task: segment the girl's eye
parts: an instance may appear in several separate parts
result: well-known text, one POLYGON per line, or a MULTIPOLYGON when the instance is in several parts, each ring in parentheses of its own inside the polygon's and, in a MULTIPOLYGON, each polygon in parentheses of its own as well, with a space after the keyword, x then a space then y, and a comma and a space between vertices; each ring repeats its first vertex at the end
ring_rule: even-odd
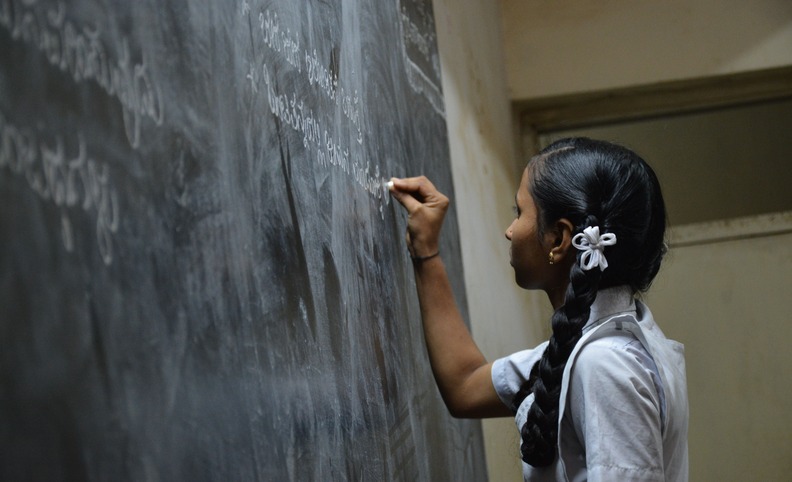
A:
POLYGON ((512 207, 514 213, 516 217, 519 217, 520 213, 520 211, 519 209, 516 205, 512 207))

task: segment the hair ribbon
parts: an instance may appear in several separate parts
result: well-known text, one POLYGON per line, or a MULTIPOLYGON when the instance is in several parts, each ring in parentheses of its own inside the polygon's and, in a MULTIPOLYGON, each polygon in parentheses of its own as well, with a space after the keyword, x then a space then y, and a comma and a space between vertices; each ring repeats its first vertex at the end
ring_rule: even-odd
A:
POLYGON ((581 259, 581 268, 586 271, 598 266, 602 272, 608 267, 608 263, 604 253, 604 247, 616 245, 616 235, 612 233, 606 233, 600 235, 599 226, 589 226, 584 229, 582 233, 579 233, 573 237, 572 242, 574 247, 583 252, 581 259))

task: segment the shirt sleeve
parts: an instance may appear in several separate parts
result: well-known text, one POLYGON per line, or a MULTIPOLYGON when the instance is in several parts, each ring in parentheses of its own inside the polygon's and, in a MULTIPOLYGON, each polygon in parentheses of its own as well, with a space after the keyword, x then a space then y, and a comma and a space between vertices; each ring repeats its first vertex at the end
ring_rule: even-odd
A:
POLYGON ((492 371, 492 382, 499 397, 506 406, 512 408, 514 399, 523 382, 527 380, 533 366, 541 357, 548 343, 544 342, 535 348, 521 351, 497 360, 493 362, 492 371))
POLYGON ((638 340, 630 335, 609 337, 593 341, 585 346, 579 354, 571 371, 568 406, 577 436, 584 446, 588 481, 665 481, 663 470, 661 400, 659 392, 663 388, 657 386, 656 367, 651 357, 638 340))

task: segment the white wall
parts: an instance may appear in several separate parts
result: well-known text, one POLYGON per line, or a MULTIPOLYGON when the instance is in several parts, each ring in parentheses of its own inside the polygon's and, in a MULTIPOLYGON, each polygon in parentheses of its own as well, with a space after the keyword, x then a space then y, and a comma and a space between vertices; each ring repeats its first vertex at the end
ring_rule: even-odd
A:
MULTIPOLYGON (((509 261, 509 245, 503 234, 511 220, 514 197, 523 163, 516 161, 510 106, 506 92, 505 72, 501 50, 500 19, 497 6, 486 0, 434 0, 434 6, 442 71, 456 199, 452 199, 458 212, 465 280, 473 335, 486 357, 492 359, 538 344, 544 336, 543 330, 549 315, 549 304, 543 294, 525 292, 515 285, 509 261)), ((490 481, 521 480, 518 445, 518 433, 512 419, 484 420, 485 444, 490 481)))
POLYGON ((648 297, 651 309, 667 335, 685 344, 690 405, 690 481, 788 481, 792 472, 792 438, 789 433, 792 425, 792 349, 792 322, 787 301, 792 278, 792 212, 736 221, 685 226, 672 233, 672 240, 683 241, 682 245, 674 247, 648 297), (747 238, 734 240, 724 239, 740 232, 748 234, 747 238), (686 237, 695 242, 684 243, 686 237))
POLYGON ((792 64, 792 0, 585 0, 567 1, 539 0, 500 0, 503 15, 504 49, 511 98, 520 100, 551 96, 756 70, 792 64))

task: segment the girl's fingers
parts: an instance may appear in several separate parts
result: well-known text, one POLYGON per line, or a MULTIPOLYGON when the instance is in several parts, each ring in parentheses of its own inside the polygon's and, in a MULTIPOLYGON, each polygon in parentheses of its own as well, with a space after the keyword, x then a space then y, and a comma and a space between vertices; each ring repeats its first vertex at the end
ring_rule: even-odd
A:
POLYGON ((411 194, 411 198, 421 204, 432 206, 439 204, 443 204, 448 200, 436 188, 424 175, 419 177, 405 178, 401 179, 397 178, 392 178, 393 187, 390 190, 394 197, 402 203, 411 213, 415 205, 411 203, 408 207, 398 196, 407 193, 411 194))
POLYGON ((418 176, 420 177, 402 178, 392 178, 393 185, 393 189, 404 192, 416 193, 423 197, 437 192, 435 186, 424 176, 418 176))
POLYGON ((407 232, 406 236, 408 248, 413 257, 417 253, 432 253, 437 251, 439 235, 449 202, 448 198, 438 191, 432 183, 425 177, 420 177, 400 179, 396 178, 391 179, 390 193, 408 212, 407 232))
POLYGON ((410 194, 407 192, 399 190, 394 184, 394 188, 390 189, 390 194, 401 204, 402 204, 409 213, 413 212, 421 206, 421 203, 417 200, 410 194))

